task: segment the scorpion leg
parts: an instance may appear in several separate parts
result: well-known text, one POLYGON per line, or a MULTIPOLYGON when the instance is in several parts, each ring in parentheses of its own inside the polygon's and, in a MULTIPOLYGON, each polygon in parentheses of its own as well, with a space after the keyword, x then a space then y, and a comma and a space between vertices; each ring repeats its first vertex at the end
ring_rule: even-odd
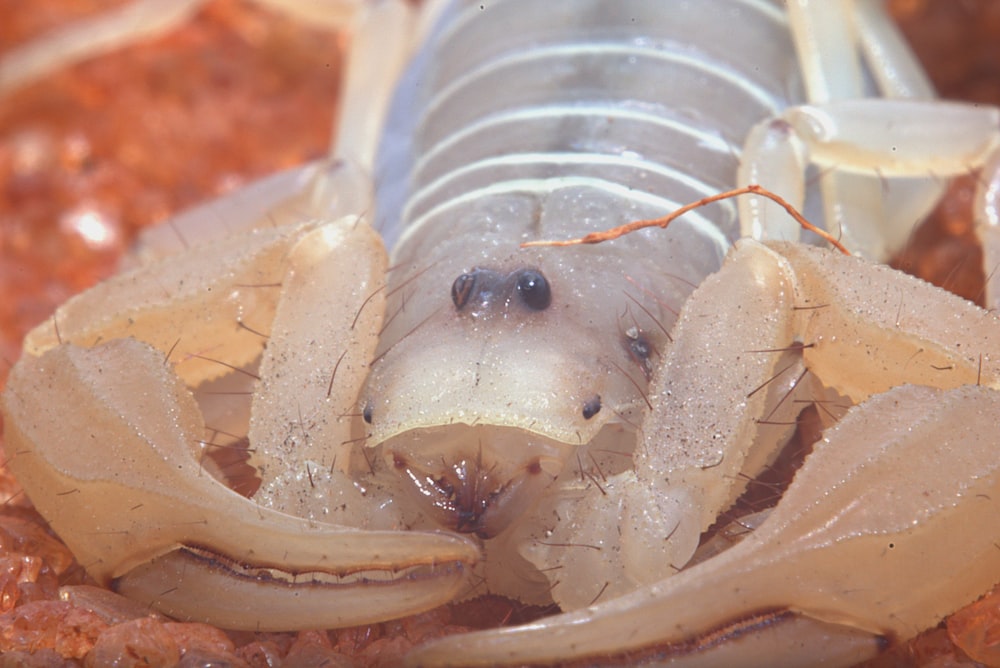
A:
MULTIPOLYGON (((685 456, 676 451, 731 452, 720 441, 754 439, 759 415, 731 408, 752 403, 753 389, 773 378, 789 338, 763 340, 756 335, 760 328, 799 338, 804 364, 819 380, 859 403, 819 442, 772 513, 754 533, 724 553, 622 598, 523 627, 450 638, 427 646, 411 658, 413 665, 476 665, 559 662, 575 658, 629 662, 643 659, 680 665, 849 665, 875 655, 890 643, 907 639, 974 599, 994 583, 1000 560, 994 541, 1000 529, 1000 464, 994 455, 994 426, 1000 415, 997 318, 917 280, 863 260, 808 247, 739 242, 721 271, 698 288, 684 307, 676 331, 676 341, 652 389, 654 407, 644 427, 644 448, 663 460, 685 456), (734 290, 766 297, 765 285, 778 296, 791 285, 794 297, 769 309, 764 300, 745 301, 727 323, 725 341, 706 333, 706 321, 715 333, 716 303, 734 290), (728 413, 709 410, 715 401, 732 401, 728 413), (757 287, 747 287, 747 272, 761 279, 757 287)), ((712 470, 694 462, 685 470, 648 469, 671 479, 683 477, 707 487, 712 470)), ((710 492, 723 499, 732 474, 721 473, 710 492)))
MULTIPOLYGON (((169 223, 146 230, 142 235, 134 262, 147 262, 214 240, 252 229, 278 226, 309 218, 333 219, 371 210, 373 203, 372 173, 379 133, 383 124, 392 90, 401 71, 422 34, 441 10, 441 0, 429 2, 418 12, 404 2, 389 0, 372 4, 355 0, 335 0, 334 4, 344 3, 338 16, 352 30, 341 106, 329 153, 325 159, 273 175, 251 184, 234 194, 213 201, 174 217, 169 223)), ((266 1, 291 10, 310 3, 289 3, 282 0, 266 1)))
POLYGON ((27 85, 74 63, 112 51, 118 48, 165 32, 189 19, 206 0, 138 0, 95 17, 74 23, 70 26, 39 38, 3 56, 0 60, 0 96, 6 95, 23 86, 27 85))
MULTIPOLYGON (((739 183, 762 183, 782 194, 801 211, 804 197, 806 165, 814 164, 821 170, 820 185, 824 201, 826 226, 852 251, 879 261, 886 261, 905 244, 915 224, 923 219, 943 191, 942 180, 984 166, 1000 149, 1000 114, 994 109, 932 100, 934 91, 895 28, 871 1, 853 3, 789 2, 789 15, 810 104, 789 109, 779 118, 761 122, 748 137, 738 179, 739 183), (885 99, 874 98, 862 72, 866 70, 885 99)), ((748 197, 740 202, 742 230, 747 237, 791 240, 798 238, 798 227, 768 201, 748 197)))
MULTIPOLYGON (((0 60, 0 96, 6 95, 23 86, 28 85, 62 69, 145 39, 151 39, 166 33, 187 21, 205 4, 207 0, 133 0, 128 4, 76 22, 69 26, 52 32, 6 54, 0 60)), ((351 25, 363 8, 366 0, 330 0, 304 3, 293 0, 255 0, 311 24, 337 28, 351 25)))

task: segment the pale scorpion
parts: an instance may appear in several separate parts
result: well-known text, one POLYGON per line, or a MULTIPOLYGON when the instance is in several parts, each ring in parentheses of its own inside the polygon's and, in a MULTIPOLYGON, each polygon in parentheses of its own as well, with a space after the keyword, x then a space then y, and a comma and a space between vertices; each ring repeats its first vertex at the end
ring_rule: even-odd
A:
MULTIPOLYGON (((459 4, 444 10, 390 112, 374 216, 395 246, 387 289, 385 256, 369 223, 370 127, 380 126, 386 89, 349 101, 332 161, 281 175, 184 217, 147 241, 146 263, 69 302, 30 336, 3 400, 10 464, 36 504, 96 579, 172 615, 239 629, 352 625, 427 608, 460 595, 473 568, 489 590, 530 601, 555 600, 567 613, 527 627, 451 638, 413 657, 417 663, 524 663, 641 654, 652 660, 856 662, 935 623, 998 581, 997 461, 989 420, 997 418, 997 324, 993 315, 881 266, 798 244, 798 227, 760 197, 706 209, 673 223, 594 248, 520 248, 522 242, 574 236, 663 213, 737 183, 761 182, 804 209, 806 163, 820 165, 825 224, 853 251, 882 261, 936 197, 935 179, 986 164, 987 181, 997 170, 997 111, 931 102, 927 85, 873 2, 696 2, 546 2, 504 1, 459 4), (767 464, 794 421, 800 398, 821 405, 833 423, 776 508, 744 542, 688 568, 701 534, 767 464), (223 434, 247 434, 263 484, 251 503, 214 482, 202 450, 225 445, 223 434), (223 216, 228 228, 177 255, 164 248, 223 216), (252 406, 212 399, 254 386, 252 406), (108 445, 100 460, 75 446, 80 438, 108 445), (895 101, 867 99, 873 86, 895 101), (473 533, 484 543, 433 530, 473 533)), ((383 44, 406 45, 406 8, 387 3, 362 27, 352 66, 353 82, 391 80, 395 62, 383 44), (378 44, 364 34, 391 17, 397 38, 378 44)), ((988 186, 981 197, 988 272, 995 242, 988 186)))

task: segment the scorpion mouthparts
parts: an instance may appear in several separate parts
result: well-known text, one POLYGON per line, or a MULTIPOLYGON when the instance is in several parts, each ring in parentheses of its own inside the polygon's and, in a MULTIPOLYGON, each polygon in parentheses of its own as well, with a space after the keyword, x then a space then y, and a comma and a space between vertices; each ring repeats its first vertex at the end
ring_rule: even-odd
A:
POLYGON ((499 427, 455 425, 405 434, 387 443, 386 453, 393 467, 408 484, 404 486, 431 517, 445 528, 462 533, 471 533, 486 540, 500 534, 532 507, 542 492, 558 474, 563 466, 565 445, 516 430, 499 427))

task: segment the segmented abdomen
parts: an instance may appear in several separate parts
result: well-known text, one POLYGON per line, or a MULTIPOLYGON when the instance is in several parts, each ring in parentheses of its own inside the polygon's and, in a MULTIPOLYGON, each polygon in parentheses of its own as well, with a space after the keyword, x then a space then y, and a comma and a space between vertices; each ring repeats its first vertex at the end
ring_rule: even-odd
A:
MULTIPOLYGON (((593 190, 593 197, 634 202, 638 208, 662 210, 732 187, 740 146, 753 123, 779 112, 798 91, 798 76, 783 10, 767 0, 700 0, 696 2, 664 2, 660 0, 496 0, 454 3, 408 77, 407 109, 396 109, 396 123, 407 118, 391 141, 412 141, 411 155, 394 168, 410 174, 389 180, 407 185, 405 207, 384 206, 380 216, 393 225, 397 216, 407 236, 428 234, 427 228, 443 227, 455 235, 455 215, 475 199, 518 193, 548 193, 562 182, 593 190)), ((732 206, 704 215, 729 239, 736 235, 732 206)), ((546 221, 542 236, 578 235, 583 221, 546 221)))

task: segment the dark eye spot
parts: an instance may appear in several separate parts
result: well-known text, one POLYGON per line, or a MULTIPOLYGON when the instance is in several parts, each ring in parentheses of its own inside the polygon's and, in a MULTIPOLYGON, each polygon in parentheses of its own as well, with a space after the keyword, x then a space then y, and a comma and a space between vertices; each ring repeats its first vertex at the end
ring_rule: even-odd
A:
POLYGON ((362 413, 364 421, 369 424, 372 424, 372 419, 373 410, 371 404, 367 404, 363 409, 363 413, 362 413))
POLYGON ((476 277, 474 273, 466 273, 461 275, 454 281, 451 291, 451 296, 457 310, 460 310, 467 304, 476 282, 476 277))
POLYGON ((634 326, 625 332, 625 344, 631 358, 641 369, 647 380, 649 380, 652 374, 652 366, 650 358, 655 352, 651 343, 646 334, 634 326))
POLYGON ((542 274, 536 270, 527 269, 520 272, 516 285, 517 290, 524 304, 534 310, 545 310, 551 304, 551 290, 548 282, 542 274))
POLYGON ((582 411, 583 417, 588 420, 597 414, 601 409, 601 399, 599 395, 596 395, 592 398, 584 403, 582 411))
POLYGON ((630 345, 631 350, 635 357, 644 361, 650 357, 651 353, 651 347, 648 340, 645 336, 641 335, 639 337, 633 340, 630 345))

